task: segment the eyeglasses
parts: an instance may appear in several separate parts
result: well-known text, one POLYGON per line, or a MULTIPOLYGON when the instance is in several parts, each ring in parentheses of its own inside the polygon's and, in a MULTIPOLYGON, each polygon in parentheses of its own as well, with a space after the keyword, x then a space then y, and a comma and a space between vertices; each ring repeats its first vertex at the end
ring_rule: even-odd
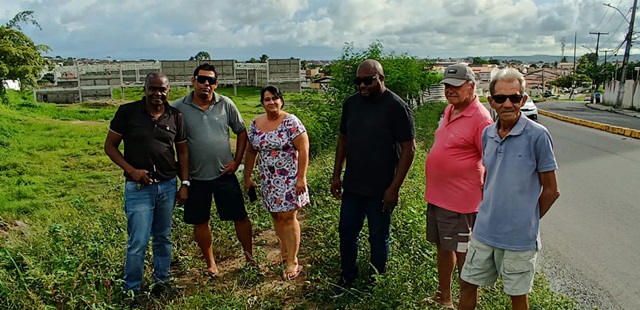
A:
POLYGON ((373 84, 373 81, 377 79, 378 79, 378 75, 373 75, 375 76, 370 76, 359 78, 361 77, 356 77, 353 81, 356 86, 360 86, 362 82, 363 83, 368 86, 369 85, 373 84))
POLYGON ((208 82, 210 86, 216 83, 217 79, 216 77, 207 76, 203 76, 197 75, 199 76, 195 76, 196 81, 201 84, 205 84, 205 82, 208 82))
POLYGON ((499 104, 503 104, 508 99, 509 99, 511 103, 520 103, 523 97, 523 95, 519 94, 514 94, 510 95, 494 95, 490 97, 492 97, 494 102, 499 104))

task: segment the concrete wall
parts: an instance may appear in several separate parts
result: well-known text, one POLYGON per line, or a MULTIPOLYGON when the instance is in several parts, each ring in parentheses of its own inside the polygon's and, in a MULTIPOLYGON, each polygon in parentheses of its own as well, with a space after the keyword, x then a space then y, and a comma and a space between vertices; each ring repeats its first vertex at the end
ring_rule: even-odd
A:
POLYGON ((283 92, 301 92, 301 83, 302 81, 300 75, 300 59, 268 59, 269 69, 269 77, 268 84, 276 86, 283 92))
MULTIPOLYGON (((626 80, 625 83, 623 99, 621 104, 623 108, 640 107, 640 84, 638 81, 630 80, 626 80)), ((619 81, 614 81, 604 85, 603 101, 609 104, 614 105, 617 97, 619 86, 619 81)))
MULTIPOLYGON (((49 88, 45 89, 40 89, 35 92, 36 101, 40 102, 63 103, 75 103, 80 102, 80 94, 77 88, 49 88)), ((99 100, 112 99, 112 94, 111 87, 87 87, 86 89, 82 89, 82 101, 91 100, 99 100)))
POLYGON ((36 95, 37 101, 60 102, 79 102, 74 100, 93 98, 107 98, 106 91, 94 92, 89 90, 94 88, 109 89, 143 84, 145 76, 152 72, 162 72, 167 75, 171 85, 190 85, 194 69, 200 64, 209 63, 215 66, 220 85, 231 85, 263 87, 269 85, 274 85, 284 92, 301 92, 301 83, 305 80, 300 75, 300 59, 269 59, 266 64, 257 64, 252 67, 247 63, 243 69, 236 68, 236 60, 196 60, 174 61, 170 60, 150 62, 121 62, 85 65, 61 66, 54 69, 57 89, 40 90, 36 91, 42 95, 36 95), (78 93, 78 80, 82 91, 82 95, 73 95, 78 93), (69 75, 75 78, 62 78, 69 75), (79 79, 74 77, 79 74, 79 79))

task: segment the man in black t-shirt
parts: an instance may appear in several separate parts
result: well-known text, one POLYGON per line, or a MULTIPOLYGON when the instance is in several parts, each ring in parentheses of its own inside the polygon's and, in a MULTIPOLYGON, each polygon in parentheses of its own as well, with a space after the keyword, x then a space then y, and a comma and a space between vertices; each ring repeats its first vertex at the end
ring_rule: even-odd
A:
POLYGON ((142 283, 145 257, 150 237, 153 236, 154 273, 153 278, 156 283, 151 291, 156 295, 171 289, 168 283, 172 246, 170 236, 173 210, 175 203, 184 204, 187 198, 188 174, 188 155, 186 130, 181 112, 168 104, 169 82, 163 73, 151 73, 145 79, 144 96, 141 100, 120 106, 111 122, 104 146, 105 152, 113 162, 123 169, 125 178, 124 209, 126 215, 128 237, 124 273, 123 289, 137 296, 142 283), (177 192, 176 175, 180 177, 183 186, 177 192), (124 140, 124 155, 117 149, 124 140), (177 162, 175 156, 174 148, 177 152, 177 162))
POLYGON ((358 67, 357 76, 353 81, 359 91, 345 100, 343 106, 339 137, 337 145, 331 192, 337 198, 342 200, 339 227, 342 274, 335 291, 337 295, 341 294, 352 285, 357 276, 358 270, 356 263, 358 247, 358 237, 366 217, 368 221, 371 250, 371 266, 370 275, 385 273, 389 249, 391 213, 398 203, 399 190, 411 165, 415 150, 415 138, 412 112, 401 98, 385 87, 383 67, 377 60, 367 59, 358 67), (343 183, 340 176, 346 160, 346 169, 343 183))

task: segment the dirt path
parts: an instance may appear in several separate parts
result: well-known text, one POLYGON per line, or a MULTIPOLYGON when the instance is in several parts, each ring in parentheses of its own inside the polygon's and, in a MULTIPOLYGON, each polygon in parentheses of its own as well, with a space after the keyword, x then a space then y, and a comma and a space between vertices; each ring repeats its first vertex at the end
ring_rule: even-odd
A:
MULTIPOLYGON (((216 261, 220 272, 215 278, 210 278, 200 269, 195 273, 186 273, 175 276, 175 286, 184 292, 184 296, 189 296, 205 288, 213 292, 218 291, 232 292, 234 296, 243 296, 247 301, 247 305, 258 303, 263 299, 272 296, 277 296, 282 301, 301 301, 300 290, 305 288, 307 278, 305 269, 295 280, 284 280, 283 275, 285 265, 276 263, 282 261, 279 244, 274 229, 268 229, 254 235, 253 244, 259 267, 248 267, 243 256, 239 256, 229 259, 216 261)), ((303 228, 304 216, 299 214, 298 218, 303 228)), ((304 266, 304 259, 300 263, 304 266)))

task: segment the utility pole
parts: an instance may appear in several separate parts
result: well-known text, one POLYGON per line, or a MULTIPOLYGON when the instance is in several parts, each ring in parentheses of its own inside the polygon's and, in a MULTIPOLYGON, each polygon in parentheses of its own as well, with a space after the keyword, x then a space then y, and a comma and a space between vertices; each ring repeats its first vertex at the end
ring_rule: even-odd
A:
MULTIPOLYGON (((574 46, 573 63, 573 74, 577 73, 576 72, 576 56, 577 38, 577 32, 575 32, 574 35, 574 46)), ((575 89, 575 84, 574 87, 575 89)))
POLYGON ((594 74, 592 82, 592 89, 591 94, 590 103, 594 104, 594 98, 596 90, 598 86, 597 79, 598 73, 597 69, 598 63, 598 55, 599 41, 600 35, 608 35, 608 31, 607 33, 601 32, 590 32, 590 34, 596 34, 597 36, 597 41, 595 53, 594 70, 594 74))
MULTIPOLYGON (((603 63, 603 68, 602 72, 604 73, 606 71, 607 57, 607 53, 612 52, 614 51, 610 50, 603 50, 601 51, 605 53, 604 64, 603 63)), ((608 77, 607 78, 608 80, 608 77)))
POLYGON ((623 58, 622 69, 622 73, 619 87, 617 97, 615 103, 615 109, 621 109, 622 100, 624 92, 624 86, 626 78, 626 73, 627 65, 629 60, 629 56, 632 43, 632 39, 634 27, 635 16, 636 14, 637 0, 634 0, 631 18, 629 22, 629 30, 626 37, 626 42, 625 53, 623 58))
POLYGON ((577 38, 577 32, 574 32, 574 44, 573 63, 573 69, 572 76, 573 78, 571 90, 569 97, 569 101, 570 99, 571 101, 576 88, 576 58, 577 38))

